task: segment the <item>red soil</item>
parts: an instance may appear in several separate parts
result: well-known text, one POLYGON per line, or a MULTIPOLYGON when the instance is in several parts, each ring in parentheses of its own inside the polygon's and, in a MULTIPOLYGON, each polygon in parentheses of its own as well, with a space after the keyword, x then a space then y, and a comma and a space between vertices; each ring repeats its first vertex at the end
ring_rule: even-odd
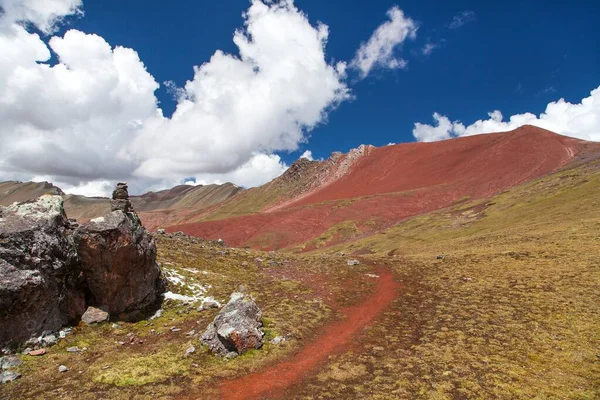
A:
POLYGON ((432 143, 412 143, 376 148, 354 162, 347 173, 332 182, 320 187, 274 211, 228 219, 173 226, 168 231, 183 231, 188 234, 213 239, 221 238, 233 246, 249 245, 267 250, 291 247, 313 239, 340 222, 351 221, 368 228, 361 233, 368 234, 413 216, 443 208, 467 196, 472 199, 485 198, 512 187, 555 171, 576 159, 600 150, 600 145, 558 135, 540 128, 526 126, 511 132, 473 136, 432 143), (351 204, 338 204, 344 199, 353 199, 351 204))
POLYGON ((390 271, 382 268, 377 271, 379 275, 376 292, 363 303, 357 306, 341 310, 346 318, 328 326, 322 335, 295 354, 292 358, 269 367, 263 371, 255 373, 230 381, 224 382, 221 386, 221 398, 227 400, 258 399, 265 396, 283 395, 282 391, 288 387, 301 381, 305 376, 327 360, 328 356, 339 352, 351 344, 351 340, 389 306, 396 297, 399 285, 395 282, 390 271))

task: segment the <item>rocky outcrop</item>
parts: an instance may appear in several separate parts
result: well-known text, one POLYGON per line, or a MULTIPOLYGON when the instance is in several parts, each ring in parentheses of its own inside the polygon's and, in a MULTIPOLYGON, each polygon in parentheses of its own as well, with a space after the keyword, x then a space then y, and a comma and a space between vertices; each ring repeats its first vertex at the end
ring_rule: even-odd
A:
POLYGON ((234 357, 242 354, 252 349, 258 349, 262 347, 264 334, 262 330, 262 313, 254 301, 249 295, 237 292, 232 294, 229 302, 219 313, 207 328, 201 339, 202 344, 206 345, 216 355, 224 357, 234 357))
MULTIPOLYGON (((79 321, 88 306, 93 306, 107 310, 112 318, 138 319, 144 316, 146 312, 158 305, 165 285, 156 261, 156 246, 150 234, 145 230, 136 214, 120 209, 82 226, 70 223, 64 211, 62 197, 49 195, 33 201, 0 208, 0 347, 19 344, 44 331, 57 331, 67 324, 79 321)), ((129 202, 120 185, 116 200, 124 203, 126 210, 129 202)))
POLYGON ((0 207, 0 328, 0 345, 14 344, 27 340, 34 333, 50 330, 58 330, 64 325, 78 318, 85 310, 85 300, 82 280, 79 274, 77 254, 69 239, 69 222, 64 212, 61 196, 43 196, 38 201, 18 204, 4 208, 0 207))
POLYGON ((138 216, 132 210, 127 191, 127 185, 120 182, 113 194, 112 212, 106 216, 94 219, 88 223, 80 226, 74 231, 74 241, 80 261, 80 269, 85 277, 87 292, 86 304, 104 309, 112 316, 122 319, 139 319, 147 309, 152 308, 160 299, 160 294, 164 291, 165 283, 156 260, 156 246, 153 238, 142 225, 138 216))

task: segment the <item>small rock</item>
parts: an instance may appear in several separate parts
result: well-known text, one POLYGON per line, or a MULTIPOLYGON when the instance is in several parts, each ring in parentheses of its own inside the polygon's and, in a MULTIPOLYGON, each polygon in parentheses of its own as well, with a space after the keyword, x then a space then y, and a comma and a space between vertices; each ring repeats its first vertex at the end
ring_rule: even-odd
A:
POLYGON ((205 300, 201 303, 203 304, 196 310, 201 311, 212 309, 219 308, 219 303, 213 300, 205 300))
POLYGON ((100 309, 93 307, 89 307, 83 315, 81 319, 85 324, 90 325, 108 321, 109 317, 108 313, 100 309))
POLYGON ((469 282, 473 281, 473 278, 468 277, 464 276, 463 278, 462 276, 462 280, 465 282, 469 282))
POLYGON ((165 229, 158 229, 157 232, 157 234, 161 235, 165 235, 166 233, 165 229))
POLYGON ((14 381, 22 376, 21 375, 21 374, 13 372, 14 371, 3 371, 0 375, 0 384, 3 384, 14 381))
POLYGON ((110 366, 108 365, 104 366, 101 368, 104 370, 110 369, 110 366))
POLYGON ((29 347, 27 347, 27 348, 23 350, 22 354, 26 355, 30 353, 33 349, 29 347))
POLYGON ((114 323, 110 326, 114 329, 117 329, 121 327, 117 324, 115 323, 114 323))
POLYGON ((358 260, 348 260, 347 263, 348 266, 355 266, 360 265, 360 261, 358 260))
POLYGON ((44 336, 39 339, 39 343, 45 346, 51 346, 55 345, 58 341, 58 339, 54 334, 51 334, 44 336))
POLYGON ((60 365, 58 369, 59 372, 63 373, 68 371, 69 369, 68 367, 64 365, 60 365))
POLYGON ((247 267, 249 265, 247 261, 244 261, 242 264, 243 267, 247 267))
POLYGON ((226 360, 227 359, 233 359, 237 357, 239 355, 235 352, 230 352, 225 355, 226 360))
POLYGON ((190 337, 195 335, 196 333, 196 331, 194 330, 191 331, 186 333, 187 334, 185 335, 190 337))
POLYGON ((80 349, 76 346, 72 347, 68 347, 66 350, 67 352, 74 353, 80 352, 80 349))
POLYGON ((40 348, 42 349, 34 350, 29 352, 28 355, 33 356, 41 356, 45 355, 47 351, 46 350, 45 348, 40 348))
POLYGON ((254 259, 256 260, 255 261, 258 263, 261 263, 265 260, 259 257, 258 257, 254 259))
POLYGON ((445 255, 437 255, 437 260, 443 260, 445 259, 445 255))
POLYGON ((193 345, 191 346, 187 349, 185 353, 185 357, 188 357, 194 353, 195 353, 196 349, 193 345))
POLYGON ((286 338, 282 336, 278 336, 276 337, 270 341, 271 344, 276 345, 282 344, 282 343, 286 341, 286 338))
POLYGON ((7 370, 5 369, 15 368, 21 366, 24 362, 16 356, 6 356, 4 357, 0 357, 0 369, 7 370))

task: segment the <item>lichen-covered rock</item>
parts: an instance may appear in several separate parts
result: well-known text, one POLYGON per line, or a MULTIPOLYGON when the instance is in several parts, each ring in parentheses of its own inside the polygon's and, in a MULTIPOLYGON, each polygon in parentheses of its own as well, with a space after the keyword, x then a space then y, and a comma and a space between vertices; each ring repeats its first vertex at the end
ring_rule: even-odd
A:
POLYGON ((73 235, 80 261, 80 267, 84 275, 87 289, 87 305, 101 307, 114 317, 134 320, 143 317, 145 311, 155 306, 164 290, 165 284, 156 260, 156 247, 153 237, 144 229, 137 214, 115 211, 101 218, 97 218, 77 228, 73 235))
POLYGON ((0 208, 0 346, 17 344, 30 338, 32 334, 48 330, 57 330, 66 324, 79 318, 85 309, 85 297, 77 267, 77 255, 69 239, 70 225, 63 208, 61 196, 43 196, 37 201, 22 203, 0 208))
POLYGON ((262 312, 251 297, 245 293, 236 293, 231 294, 231 298, 228 303, 208 326, 201 339, 202 343, 206 346, 216 355, 224 357, 229 357, 242 354, 252 349, 258 349, 262 346, 264 334, 262 330, 262 312))

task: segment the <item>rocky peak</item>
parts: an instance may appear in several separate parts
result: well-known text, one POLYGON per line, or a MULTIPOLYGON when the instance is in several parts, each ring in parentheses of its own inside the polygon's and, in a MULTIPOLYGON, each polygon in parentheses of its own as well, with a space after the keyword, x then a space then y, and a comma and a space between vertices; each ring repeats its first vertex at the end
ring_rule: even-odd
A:
POLYGON ((283 175, 284 179, 289 180, 297 180, 301 178, 306 170, 317 161, 311 161, 305 158, 301 158, 294 162, 283 175))

